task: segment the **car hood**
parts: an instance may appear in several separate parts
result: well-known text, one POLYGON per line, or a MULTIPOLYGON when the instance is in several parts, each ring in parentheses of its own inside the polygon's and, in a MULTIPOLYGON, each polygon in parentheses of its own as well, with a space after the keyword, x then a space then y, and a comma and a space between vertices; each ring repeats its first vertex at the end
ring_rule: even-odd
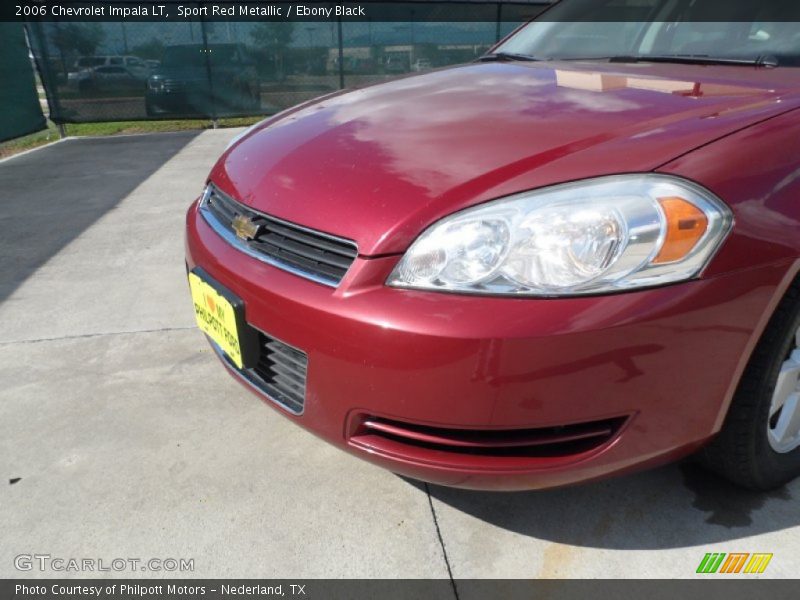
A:
POLYGON ((650 171, 691 150, 758 121, 800 106, 797 70, 650 64, 559 63, 480 63, 423 74, 321 99, 272 119, 233 146, 221 158, 210 177, 225 191, 262 212, 357 241, 362 255, 401 253, 426 226, 454 211, 497 197, 561 182, 616 173, 650 171))

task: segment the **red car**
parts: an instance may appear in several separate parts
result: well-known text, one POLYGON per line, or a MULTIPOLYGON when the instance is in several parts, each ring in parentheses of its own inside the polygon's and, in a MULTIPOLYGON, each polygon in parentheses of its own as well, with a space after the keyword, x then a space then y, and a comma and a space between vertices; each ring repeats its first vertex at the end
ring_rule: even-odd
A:
POLYGON ((268 119, 237 138, 214 166, 203 194, 187 214, 187 260, 197 320, 230 373, 270 405, 312 433, 362 458, 406 476, 450 486, 503 490, 546 488, 623 473, 698 453, 705 464, 739 484, 759 489, 777 487, 800 473, 800 67, 800 36, 782 1, 730 2, 739 11, 728 21, 699 13, 709 2, 654 2, 654 11, 627 23, 618 14, 624 1, 565 0, 475 62, 318 99, 268 119))

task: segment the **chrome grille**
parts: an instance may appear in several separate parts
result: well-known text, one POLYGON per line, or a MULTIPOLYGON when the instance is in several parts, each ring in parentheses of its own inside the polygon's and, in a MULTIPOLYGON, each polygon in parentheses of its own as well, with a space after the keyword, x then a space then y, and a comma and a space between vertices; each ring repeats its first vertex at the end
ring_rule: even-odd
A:
POLYGON ((181 92, 190 89, 205 89, 209 88, 207 80, 203 79, 182 80, 168 79, 163 80, 163 90, 167 92, 181 92))
POLYGON ((201 203, 201 212, 212 227, 233 245, 251 255, 275 266, 320 283, 334 287, 340 282, 357 256, 357 247, 355 242, 310 229, 263 214, 248 207, 226 195, 213 185, 209 185, 201 203), (234 219, 240 216, 246 218, 257 228, 254 237, 246 240, 237 237, 233 225, 234 219))
POLYGON ((163 87, 164 91, 169 92, 174 92, 183 91, 186 87, 186 83, 181 81, 173 80, 163 80, 163 87))

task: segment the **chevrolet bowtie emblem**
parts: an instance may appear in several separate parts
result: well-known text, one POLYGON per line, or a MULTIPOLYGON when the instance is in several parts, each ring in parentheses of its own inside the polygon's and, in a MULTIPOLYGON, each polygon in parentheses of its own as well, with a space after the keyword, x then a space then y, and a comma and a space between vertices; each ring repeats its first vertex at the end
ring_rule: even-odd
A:
POLYGON ((254 239, 258 234, 260 227, 260 225, 256 223, 250 218, 243 215, 237 215, 233 220, 231 225, 237 237, 245 241, 254 239))

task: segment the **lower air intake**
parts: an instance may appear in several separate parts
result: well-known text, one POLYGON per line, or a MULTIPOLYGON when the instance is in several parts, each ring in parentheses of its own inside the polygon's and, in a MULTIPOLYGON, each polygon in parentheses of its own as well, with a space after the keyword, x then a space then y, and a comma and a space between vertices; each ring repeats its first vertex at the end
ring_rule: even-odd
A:
POLYGON ((259 332, 259 345, 260 351, 258 363, 252 368, 238 369, 230 359, 219 350, 216 350, 230 368, 271 400, 296 415, 302 414, 304 408, 308 359, 306 354, 299 350, 259 332))
POLYGON ((490 430, 458 429, 434 427, 363 415, 355 421, 349 440, 351 445, 376 453, 423 462, 447 464, 479 464, 482 458, 497 466, 505 463, 509 467, 540 460, 544 462, 570 459, 595 450, 610 442, 620 430, 625 421, 625 417, 545 428, 490 430))

